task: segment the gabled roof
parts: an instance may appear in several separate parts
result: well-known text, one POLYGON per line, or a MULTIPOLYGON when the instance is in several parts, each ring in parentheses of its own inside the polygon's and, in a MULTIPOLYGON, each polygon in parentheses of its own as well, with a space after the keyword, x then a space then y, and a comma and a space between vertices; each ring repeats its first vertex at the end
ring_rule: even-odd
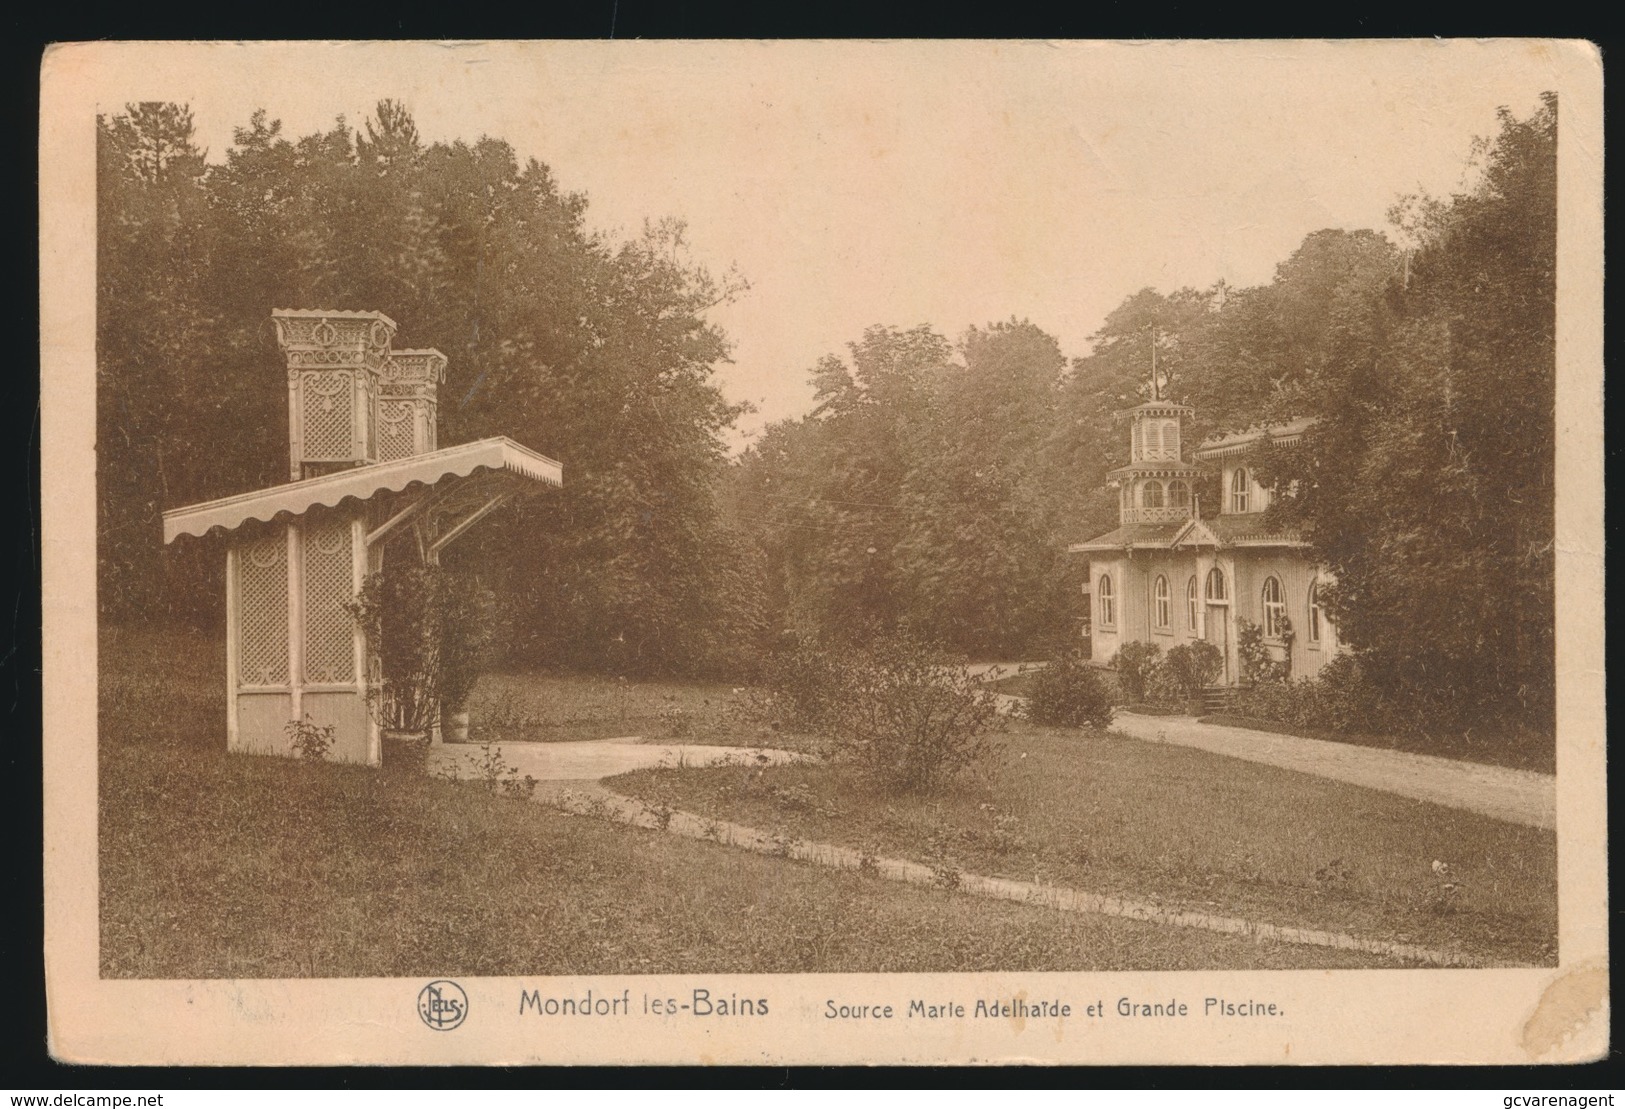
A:
POLYGON ((1316 422, 1316 417, 1301 417, 1283 424, 1250 428, 1244 431, 1228 433, 1208 439, 1193 451, 1193 458, 1208 459, 1243 453, 1266 440, 1275 445, 1289 445, 1298 441, 1306 430, 1316 422))
POLYGON ((1265 513, 1245 513, 1241 514, 1225 514, 1193 521, 1188 531, 1177 538, 1174 545, 1178 547, 1216 546, 1307 546, 1306 542, 1297 531, 1265 527, 1265 513))
POLYGON ((383 492, 400 492, 414 485, 432 485, 446 478, 464 478, 481 471, 512 474, 523 479, 561 487, 563 465, 504 437, 494 437, 388 462, 371 464, 317 477, 171 510, 164 513, 164 539, 167 544, 182 535, 203 536, 216 529, 231 531, 252 520, 269 522, 279 517, 294 518, 318 506, 335 507, 349 499, 366 500, 383 492))
POLYGON ((1193 547, 1268 546, 1302 547, 1308 544, 1296 531, 1265 528, 1263 513, 1228 515, 1160 524, 1130 524, 1083 543, 1068 546, 1068 553, 1105 552, 1139 549, 1177 549, 1193 547))
POLYGON ((1139 548, 1162 549, 1170 548, 1177 537, 1188 526, 1189 520, 1157 524, 1129 524, 1091 540, 1070 546, 1067 550, 1072 553, 1094 551, 1113 551, 1139 548))

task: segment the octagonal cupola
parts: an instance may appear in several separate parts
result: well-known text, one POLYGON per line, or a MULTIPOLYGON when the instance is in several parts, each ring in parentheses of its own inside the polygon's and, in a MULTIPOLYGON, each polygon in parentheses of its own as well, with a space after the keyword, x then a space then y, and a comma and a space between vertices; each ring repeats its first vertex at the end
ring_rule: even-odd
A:
POLYGON ((1194 409, 1162 398, 1162 382, 1153 371, 1149 400, 1130 410, 1130 464, 1111 472, 1110 478, 1120 493, 1120 524, 1183 522, 1193 515, 1193 490, 1199 467, 1183 459, 1183 425, 1194 409))

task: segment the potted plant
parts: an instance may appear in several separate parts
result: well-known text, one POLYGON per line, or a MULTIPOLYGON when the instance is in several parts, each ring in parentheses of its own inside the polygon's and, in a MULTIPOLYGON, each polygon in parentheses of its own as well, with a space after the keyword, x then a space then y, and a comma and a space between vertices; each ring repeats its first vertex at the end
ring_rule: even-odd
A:
POLYGON ((401 562, 367 576, 350 610, 367 636, 378 670, 368 689, 369 706, 384 732, 384 765, 422 765, 433 729, 442 716, 461 709, 496 640, 494 596, 470 576, 433 566, 401 562))

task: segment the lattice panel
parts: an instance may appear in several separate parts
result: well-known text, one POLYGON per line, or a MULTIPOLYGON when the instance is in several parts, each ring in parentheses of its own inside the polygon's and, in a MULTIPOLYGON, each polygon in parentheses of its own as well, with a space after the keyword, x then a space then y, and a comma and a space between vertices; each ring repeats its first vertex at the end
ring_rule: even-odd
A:
POLYGON ((303 383, 304 440, 303 452, 306 459, 350 459, 354 457, 353 432, 353 395, 349 374, 306 374, 303 383))
POLYGON ((414 454, 414 435, 413 404, 409 401, 380 400, 378 405, 379 427, 378 460, 385 461, 409 457, 414 454))
POLYGON ((287 539, 285 533, 279 533, 241 548, 237 562, 238 568, 239 641, 238 650, 239 680, 244 686, 286 686, 289 678, 289 645, 287 539))
POLYGON ((305 595, 305 680, 312 683, 346 683, 355 678, 353 646, 354 621, 344 606, 354 599, 350 522, 342 518, 309 520, 304 531, 303 560, 305 595))

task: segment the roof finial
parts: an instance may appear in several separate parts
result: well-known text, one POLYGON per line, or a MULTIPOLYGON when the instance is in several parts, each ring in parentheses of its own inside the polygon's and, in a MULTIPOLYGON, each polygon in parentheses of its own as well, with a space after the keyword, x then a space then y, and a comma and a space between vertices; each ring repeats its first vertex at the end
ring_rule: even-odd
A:
POLYGON ((1151 365, 1151 375, 1152 401, 1160 403, 1160 388, 1156 366, 1156 330, 1154 323, 1149 325, 1151 365))

